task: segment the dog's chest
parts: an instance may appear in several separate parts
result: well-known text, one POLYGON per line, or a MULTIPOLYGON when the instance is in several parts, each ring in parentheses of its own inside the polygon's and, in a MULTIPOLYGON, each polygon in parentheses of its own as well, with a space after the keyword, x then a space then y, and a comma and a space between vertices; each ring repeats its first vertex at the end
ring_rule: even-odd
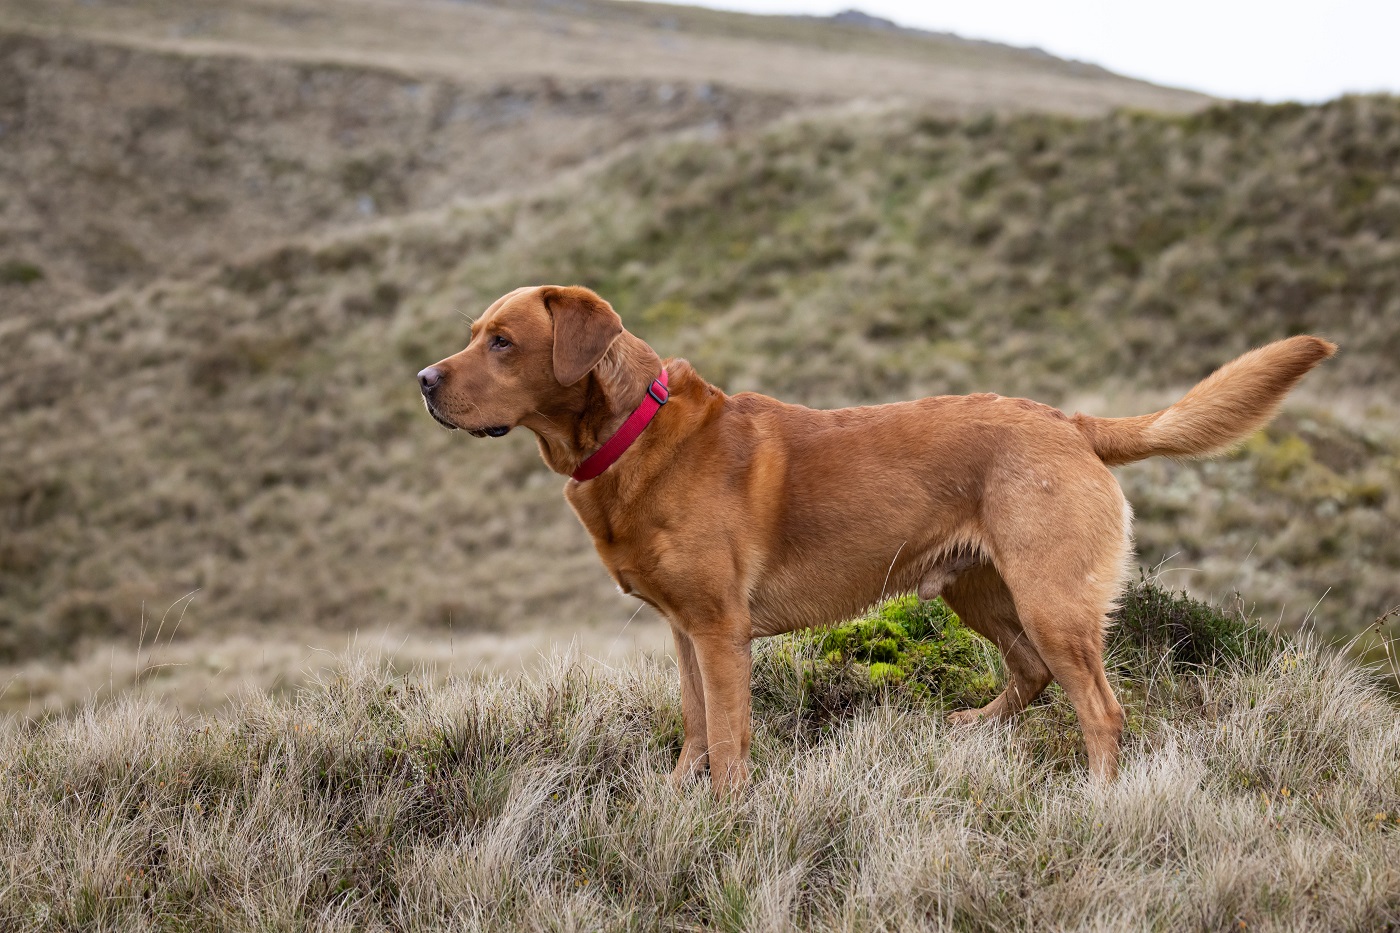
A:
POLYGON ((635 597, 656 606, 659 594, 648 583, 647 575, 641 566, 638 543, 634 540, 627 523, 617 521, 604 509, 588 501, 577 501, 571 496, 570 503, 584 527, 589 532, 600 560, 622 594, 635 597))

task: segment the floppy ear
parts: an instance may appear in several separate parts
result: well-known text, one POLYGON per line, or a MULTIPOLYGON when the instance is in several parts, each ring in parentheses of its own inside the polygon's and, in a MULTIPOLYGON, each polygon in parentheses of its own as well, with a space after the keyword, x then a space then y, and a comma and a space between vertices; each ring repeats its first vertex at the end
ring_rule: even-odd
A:
POLYGON ((621 318, 606 301, 589 289, 579 286, 564 287, 548 286, 541 291, 542 299, 553 320, 553 367, 557 381, 564 386, 572 385, 580 380, 600 362, 607 349, 623 331, 621 318))

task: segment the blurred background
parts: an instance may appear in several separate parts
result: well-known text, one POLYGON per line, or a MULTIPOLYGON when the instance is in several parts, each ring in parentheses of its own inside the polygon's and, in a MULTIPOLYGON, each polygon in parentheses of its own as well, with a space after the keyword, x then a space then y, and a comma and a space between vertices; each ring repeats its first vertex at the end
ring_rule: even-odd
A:
POLYGON ((489 442, 446 433, 422 413, 414 373, 462 346, 469 317, 520 283, 589 284, 664 355, 684 356, 727 392, 755 389, 819 407, 987 390, 1108 416, 1163 407, 1217 365, 1259 343, 1306 331, 1339 341, 1343 352, 1306 381, 1277 421, 1231 456, 1205 463, 1147 462, 1117 471, 1136 509, 1139 562, 1171 584, 1346 643, 1400 601, 1400 106, 1393 9, 1383 4, 1176 4, 1154 19, 1102 4, 986 4, 980 18, 930 4, 875 2, 864 12, 755 1, 746 12, 599 0, 0 0, 0 709, 58 712, 95 696, 141 689, 190 708, 216 705, 241 684, 287 690, 353 644, 446 674, 519 670, 561 642, 599 660, 667 648, 666 626, 616 593, 526 431, 489 442))

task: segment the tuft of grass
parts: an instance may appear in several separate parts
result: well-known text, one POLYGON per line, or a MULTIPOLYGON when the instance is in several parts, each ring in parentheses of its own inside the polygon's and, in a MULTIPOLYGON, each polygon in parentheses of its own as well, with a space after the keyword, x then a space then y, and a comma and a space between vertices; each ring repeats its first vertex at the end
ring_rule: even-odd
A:
POLYGON ((639 658, 617 668, 585 667, 566 655, 532 678, 455 680, 434 687, 355 655, 293 696, 250 692, 221 714, 195 718, 128 696, 62 718, 6 720, 0 735, 0 852, 8 877, 0 889, 0 927, 8 930, 449 929, 823 930, 952 929, 1384 929, 1400 922, 1400 711, 1369 671, 1302 638, 1260 638, 1258 653, 1230 653, 1248 622, 1144 585, 1129 609, 1136 631, 1215 633, 1214 664, 1189 664, 1172 676, 1189 685, 1152 704, 1145 692, 1125 691, 1132 730, 1120 780, 1103 787, 1065 764, 1063 699, 1053 696, 1013 723, 948 728, 931 690, 909 693, 928 649, 991 677, 990 655, 964 652, 965 632, 944 608, 898 600, 833 631, 768 641, 759 652, 754 690, 775 702, 792 685, 792 657, 820 660, 810 686, 826 691, 856 668, 905 670, 901 685, 872 685, 858 701, 832 708, 821 730, 795 729, 771 702, 755 711, 755 784, 742 800, 716 804, 703 782, 673 789, 664 778, 678 747, 679 695, 671 667, 639 658))
POLYGON ((1188 672, 1256 659, 1279 650, 1280 639, 1238 611, 1223 609, 1192 598, 1185 592, 1173 592, 1143 577, 1127 587, 1113 614, 1109 633, 1108 652, 1123 670, 1145 671, 1163 662, 1175 670, 1188 672))

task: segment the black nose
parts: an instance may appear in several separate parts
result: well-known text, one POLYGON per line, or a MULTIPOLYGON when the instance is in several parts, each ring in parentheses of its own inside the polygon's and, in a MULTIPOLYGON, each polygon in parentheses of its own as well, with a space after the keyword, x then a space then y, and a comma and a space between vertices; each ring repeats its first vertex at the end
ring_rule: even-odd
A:
POLYGON ((425 395, 431 392, 437 386, 440 381, 443 373, 435 367, 430 366, 422 370, 418 374, 418 379, 420 384, 421 390, 425 395))

